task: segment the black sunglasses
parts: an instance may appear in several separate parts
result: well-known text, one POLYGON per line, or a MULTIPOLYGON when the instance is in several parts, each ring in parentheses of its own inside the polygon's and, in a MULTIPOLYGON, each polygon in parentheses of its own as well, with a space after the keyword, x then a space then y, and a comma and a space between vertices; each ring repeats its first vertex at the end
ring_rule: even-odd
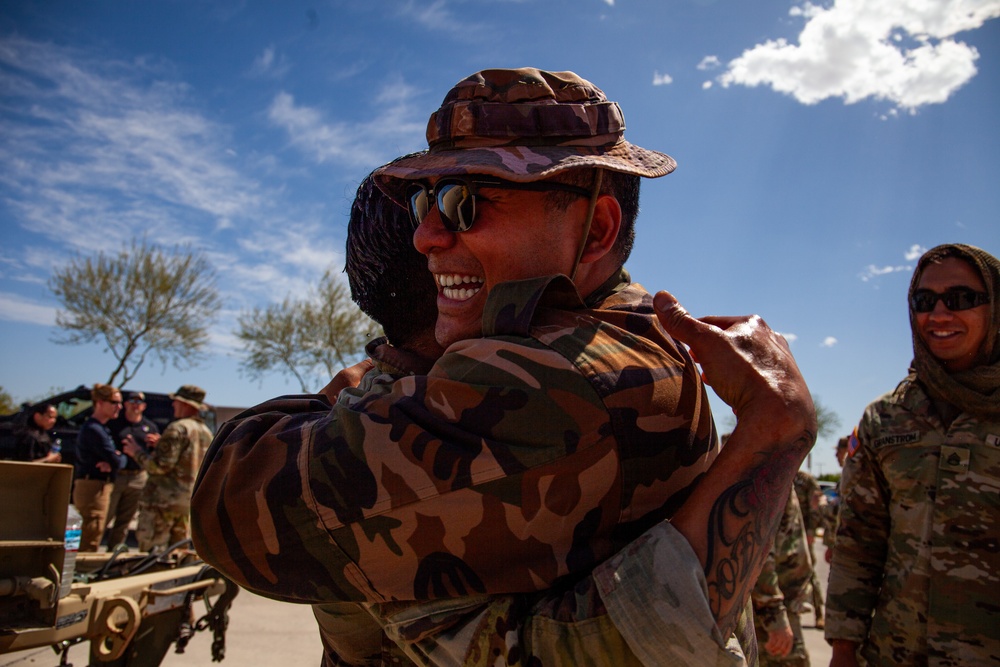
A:
POLYGON ((961 311, 970 309, 990 303, 987 292, 979 292, 967 287, 957 287, 948 289, 941 294, 929 289, 919 289, 914 291, 909 300, 911 309, 917 313, 927 313, 933 311, 938 301, 943 301, 946 308, 951 311, 961 311))
POLYGON ((592 194, 588 189, 558 182, 542 181, 521 183, 491 177, 474 176, 470 177, 449 177, 440 179, 433 187, 420 183, 413 184, 409 189, 407 198, 409 211, 414 227, 418 226, 430 210, 432 203, 436 201, 444 226, 449 232, 461 232, 471 230, 476 214, 476 197, 480 188, 497 188, 513 190, 538 191, 560 191, 572 193, 582 197, 588 197, 592 194))

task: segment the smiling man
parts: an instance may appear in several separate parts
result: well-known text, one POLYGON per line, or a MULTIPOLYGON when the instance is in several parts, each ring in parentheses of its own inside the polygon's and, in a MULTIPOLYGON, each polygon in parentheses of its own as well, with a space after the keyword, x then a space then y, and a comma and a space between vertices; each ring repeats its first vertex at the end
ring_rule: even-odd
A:
POLYGON ((832 666, 857 666, 859 654, 867 665, 995 665, 1000 655, 1000 611, 996 603, 997 580, 1000 575, 1000 496, 1000 262, 997 258, 978 248, 957 243, 932 248, 919 260, 910 285, 909 301, 914 357, 909 374, 895 389, 869 405, 850 443, 841 490, 841 508, 828 591, 826 636, 833 646, 832 666))
MULTIPOLYGON (((783 341, 756 317, 694 321, 666 294, 654 299, 622 268, 633 242, 640 178, 663 176, 675 168, 671 157, 625 142, 622 111, 595 86, 572 73, 525 69, 482 71, 455 85, 428 124, 428 152, 400 159, 376 172, 382 189, 411 210, 415 241, 438 285, 436 339, 447 350, 426 374, 411 375, 331 406, 325 397, 288 397, 264 403, 228 423, 216 438, 196 485, 194 533, 198 554, 245 587, 271 597, 302 602, 359 601, 373 604, 540 591, 585 577, 620 549, 669 517, 689 542, 689 551, 703 567, 721 637, 729 636, 766 552, 782 506, 765 494, 783 498, 814 437, 814 417, 807 389, 783 341), (722 457, 700 372, 686 350, 660 327, 658 318, 699 354, 707 378, 736 412, 739 425, 722 457), (717 459, 722 475, 705 475, 717 459)), ((464 608, 437 607, 438 617, 464 608)))

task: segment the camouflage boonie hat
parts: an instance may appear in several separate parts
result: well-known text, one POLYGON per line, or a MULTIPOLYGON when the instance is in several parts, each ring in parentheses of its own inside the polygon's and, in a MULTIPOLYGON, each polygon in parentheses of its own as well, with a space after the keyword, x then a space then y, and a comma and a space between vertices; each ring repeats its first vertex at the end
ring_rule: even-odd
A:
POLYGON ((169 395, 170 399, 179 401, 189 405, 201 411, 205 411, 209 407, 203 402, 207 392, 196 385, 184 385, 179 388, 177 392, 169 395))
POLYGON ((572 72, 550 72, 531 68, 483 70, 456 84, 446 96, 439 109, 431 115, 426 132, 429 150, 423 153, 399 159, 376 170, 375 175, 380 188, 396 201, 404 204, 409 181, 434 176, 482 174, 520 182, 538 181, 571 168, 602 168, 650 178, 663 176, 674 170, 676 162, 667 154, 638 147, 624 140, 625 121, 619 105, 610 101, 599 88, 572 72))

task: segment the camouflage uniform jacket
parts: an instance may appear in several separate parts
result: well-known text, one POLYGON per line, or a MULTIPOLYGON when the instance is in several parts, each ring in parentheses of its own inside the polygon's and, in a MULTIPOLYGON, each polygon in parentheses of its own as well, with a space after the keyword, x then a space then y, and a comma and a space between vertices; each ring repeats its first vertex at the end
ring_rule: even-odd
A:
POLYGON ((863 642, 862 656, 873 665, 996 665, 1000 659, 1000 545, 1000 423, 980 420, 961 413, 947 426, 919 383, 908 377, 893 391, 868 406, 857 431, 859 445, 844 467, 840 521, 829 586, 826 638, 863 642))
POLYGON ((568 280, 560 276, 506 283, 492 289, 484 315, 484 337, 453 344, 426 376, 407 377, 375 388, 352 405, 329 405, 310 397, 276 399, 228 421, 213 444, 197 481, 193 505, 193 533, 198 554, 245 588, 273 598, 301 602, 420 600, 548 589, 564 576, 583 575, 678 507, 719 451, 704 385, 689 355, 662 332, 653 313, 651 296, 622 273, 601 290, 598 308, 587 309, 568 280))
POLYGON ((195 479, 204 456, 212 440, 212 433, 199 416, 172 421, 165 429, 155 448, 149 452, 140 449, 135 456, 136 462, 150 474, 143 491, 142 502, 173 511, 184 513, 188 511, 195 479))
POLYGON ((812 566, 807 545, 802 514, 796 492, 791 491, 768 558, 751 594, 757 629, 767 633, 790 626, 786 612, 800 613, 803 604, 811 598, 811 578, 812 566))
POLYGON ((810 474, 800 469, 796 474, 794 481, 794 489, 797 496, 804 524, 804 528, 807 536, 815 537, 819 528, 824 527, 824 519, 821 509, 821 501, 822 493, 816 479, 810 474))
MULTIPOLYGON (((489 665, 493 664, 572 667, 594 661, 621 666, 659 663, 666 659, 680 665, 742 667, 755 664, 756 645, 749 607, 728 643, 722 642, 709 608, 703 571, 691 547, 669 524, 663 521, 571 587, 562 587, 535 594, 480 596, 422 602, 377 604, 333 603, 313 606, 324 648, 323 667, 431 664, 489 665)), ((352 404, 377 384, 390 382, 425 366, 424 359, 387 344, 384 338, 373 340, 365 349, 377 367, 366 375, 356 390, 342 392, 337 401, 352 404)))

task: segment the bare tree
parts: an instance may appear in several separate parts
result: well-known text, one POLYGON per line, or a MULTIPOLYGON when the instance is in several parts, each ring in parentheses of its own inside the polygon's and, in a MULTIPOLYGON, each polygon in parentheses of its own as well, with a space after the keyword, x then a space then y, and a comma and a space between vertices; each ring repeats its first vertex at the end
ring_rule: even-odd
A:
POLYGON ((106 255, 102 252, 93 257, 77 257, 64 268, 55 271, 48 284, 65 309, 57 314, 56 323, 67 332, 55 341, 62 344, 103 342, 117 361, 107 383, 123 387, 133 378, 151 353, 164 364, 171 363, 178 369, 188 368, 202 356, 202 351, 208 341, 208 329, 221 303, 215 287, 215 274, 206 259, 188 246, 177 246, 167 251, 149 243, 135 241, 115 255, 106 255))
POLYGON ((379 327, 363 314, 351 300, 347 287, 328 270, 316 289, 305 299, 297 300, 287 297, 280 303, 243 312, 239 317, 236 335, 247 345, 246 356, 240 365, 250 378, 259 379, 268 373, 276 371, 291 375, 298 381, 303 392, 322 387, 340 370, 356 361, 371 333, 379 327))

